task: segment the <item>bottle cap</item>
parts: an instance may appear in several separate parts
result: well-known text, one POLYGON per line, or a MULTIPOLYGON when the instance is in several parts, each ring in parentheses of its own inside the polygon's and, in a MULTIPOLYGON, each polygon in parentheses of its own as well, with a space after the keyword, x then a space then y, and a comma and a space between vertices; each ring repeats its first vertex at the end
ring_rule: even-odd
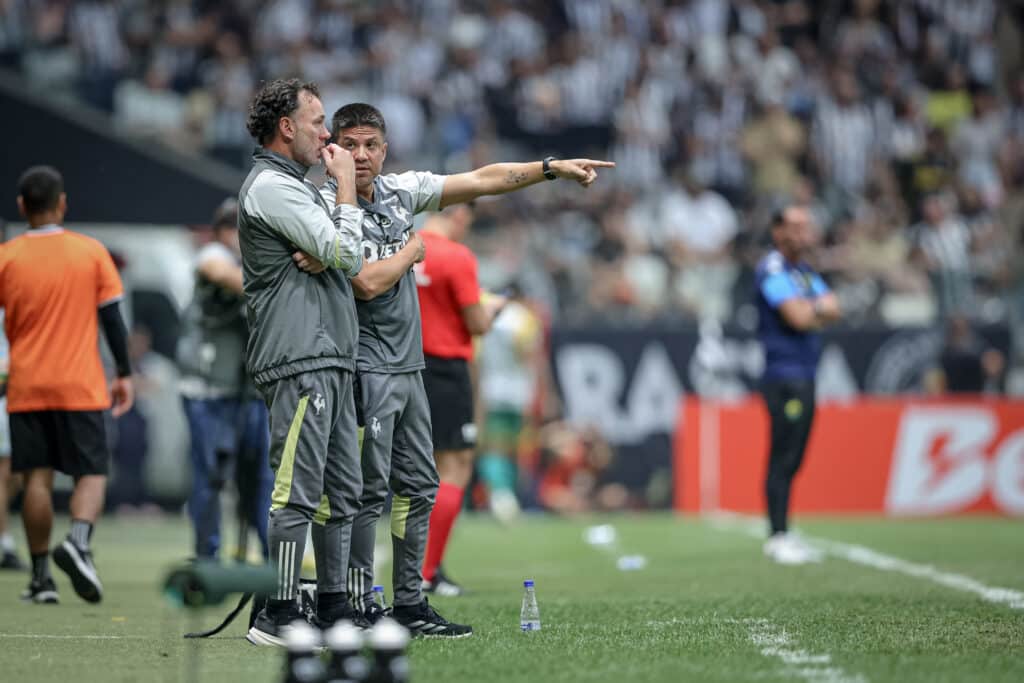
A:
POLYGON ((524 581, 524 587, 534 587, 534 580, 530 579, 528 579, 524 581))
POLYGON ((372 586, 372 591, 375 592, 379 592, 383 593, 384 589, 385 588, 381 585, 376 585, 372 586))

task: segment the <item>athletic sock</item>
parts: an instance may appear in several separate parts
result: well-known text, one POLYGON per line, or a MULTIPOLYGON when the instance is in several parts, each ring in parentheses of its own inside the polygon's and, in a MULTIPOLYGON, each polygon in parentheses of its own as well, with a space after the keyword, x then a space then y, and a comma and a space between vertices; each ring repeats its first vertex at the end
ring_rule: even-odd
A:
POLYGON ((324 615, 329 614, 331 610, 348 603, 348 594, 345 592, 338 592, 326 592, 317 594, 317 605, 316 607, 318 615, 324 615))
POLYGON ((88 551, 90 547, 90 541, 93 528, 93 524, 87 521, 79 519, 72 519, 71 528, 69 533, 69 537, 74 544, 80 549, 84 551, 88 551))
POLYGON ((49 567, 48 563, 49 555, 48 551, 37 554, 31 554, 32 570, 32 581, 41 582, 51 577, 50 576, 49 567))
POLYGON ((515 466, 502 454, 495 452, 491 452, 483 455, 479 458, 477 468, 480 477, 486 484, 491 491, 500 490, 506 490, 514 492, 516 475, 515 466))
POLYGON ((0 553, 11 553, 15 552, 16 548, 13 537, 10 532, 5 532, 0 535, 0 553))
POLYGON ((423 578, 428 581, 433 581, 438 568, 442 562, 451 530, 462 508, 464 489, 455 485, 442 481, 439 486, 433 509, 430 516, 426 550, 423 568, 423 578))
POLYGON ((267 601, 267 611, 268 615, 282 614, 290 611, 296 609, 296 604, 295 600, 269 598, 267 601))

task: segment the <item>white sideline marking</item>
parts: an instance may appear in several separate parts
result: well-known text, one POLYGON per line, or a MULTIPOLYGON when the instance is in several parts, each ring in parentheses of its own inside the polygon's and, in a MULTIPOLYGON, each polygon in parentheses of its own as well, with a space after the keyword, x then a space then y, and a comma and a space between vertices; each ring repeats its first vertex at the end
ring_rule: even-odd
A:
POLYGON ((741 622, 748 625, 750 641, 758 647, 762 656, 780 659, 785 666, 785 673, 812 683, 867 683, 867 679, 860 675, 850 675, 842 669, 832 665, 831 654, 813 654, 795 647, 793 642, 783 628, 765 619, 745 619, 741 622))
POLYGON ((760 653, 766 657, 779 659, 784 665, 783 674, 812 683, 869 683, 861 674, 851 675, 833 664, 831 655, 812 653, 796 647, 784 628, 764 618, 722 618, 712 617, 675 618, 664 620, 648 620, 646 626, 657 629, 713 623, 722 623, 746 626, 750 641, 759 648, 760 653))
MULTIPOLYGON (((1024 592, 1009 588, 989 586, 968 576, 938 569, 931 565, 920 564, 882 553, 863 546, 801 535, 805 541, 833 556, 855 563, 881 570, 900 573, 917 578, 925 579, 946 587, 975 594, 988 602, 1005 605, 1013 609, 1024 610, 1024 592)), ((738 529, 756 538, 763 538, 765 532, 764 523, 749 517, 720 511, 709 517, 710 524, 719 528, 738 529)))
POLYGON ((0 638, 39 639, 78 640, 76 639, 95 640, 141 639, 145 639, 141 636, 103 635, 63 635, 41 634, 24 634, 0 633, 0 638))

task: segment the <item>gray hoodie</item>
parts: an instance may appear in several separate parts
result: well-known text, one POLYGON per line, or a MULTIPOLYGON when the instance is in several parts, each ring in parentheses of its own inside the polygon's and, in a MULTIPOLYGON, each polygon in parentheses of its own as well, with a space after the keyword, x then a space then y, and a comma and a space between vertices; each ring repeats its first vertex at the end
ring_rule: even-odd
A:
POLYGON ((250 332, 247 347, 247 370, 257 385, 265 385, 285 377, 326 368, 355 369, 359 329, 352 289, 347 277, 356 276, 362 267, 361 236, 363 210, 352 205, 327 206, 314 185, 304 180, 308 167, 259 146, 253 153, 254 164, 239 193, 239 224, 245 298, 250 332), (292 260, 292 254, 299 249, 319 259, 328 269, 316 276, 303 273, 292 260))

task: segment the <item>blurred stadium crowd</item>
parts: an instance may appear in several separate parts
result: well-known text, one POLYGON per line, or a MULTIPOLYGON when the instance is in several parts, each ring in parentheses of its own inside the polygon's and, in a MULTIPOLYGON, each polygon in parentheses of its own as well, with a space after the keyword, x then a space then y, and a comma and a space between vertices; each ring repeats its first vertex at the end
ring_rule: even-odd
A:
POLYGON ((603 319, 622 323, 711 317, 744 323, 753 265, 765 248, 768 214, 785 199, 800 198, 814 206, 824 245, 820 262, 854 324, 879 320, 895 325, 931 321, 943 313, 962 310, 990 322, 1024 318, 1024 133, 1023 5, 991 0, 664 0, 638 3, 627 0, 393 0, 369 3, 359 0, 0 0, 0 64, 16 68, 47 93, 67 92, 113 114, 119 129, 244 166, 251 146, 244 124, 249 97, 261 79, 293 74, 320 82, 328 109, 357 100, 375 102, 389 119, 390 169, 417 167, 452 172, 500 158, 532 158, 545 151, 615 159, 619 168, 586 194, 534 191, 482 206, 477 246, 485 256, 481 270, 492 287, 516 279, 560 321, 603 319))

